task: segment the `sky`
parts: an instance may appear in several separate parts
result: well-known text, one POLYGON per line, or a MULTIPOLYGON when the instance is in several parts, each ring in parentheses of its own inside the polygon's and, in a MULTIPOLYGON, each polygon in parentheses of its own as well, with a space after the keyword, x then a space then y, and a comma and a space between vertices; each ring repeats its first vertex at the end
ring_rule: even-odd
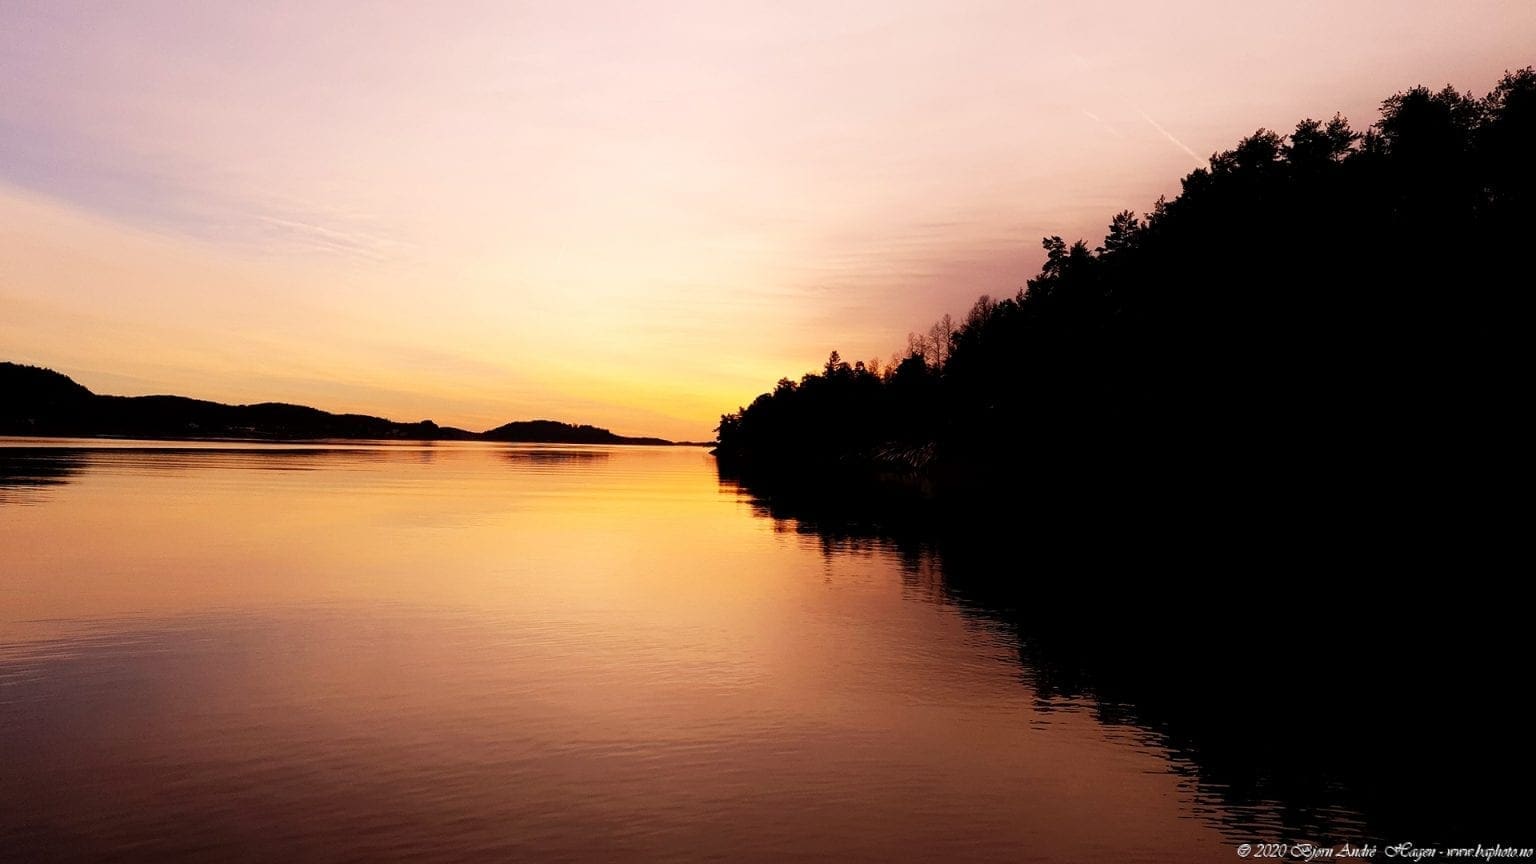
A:
POLYGON ((823 363, 829 351, 883 361, 945 312, 961 316, 979 294, 1012 295, 1039 268, 1043 235, 1099 240, 1112 213, 1177 194, 1180 176, 1254 131, 1342 113, 1364 128, 1385 96, 1420 83, 1485 93, 1504 71, 1536 63, 1536 2, 1515 0, 1052 2, 713 0, 706 2, 95 2, 0 0, 0 359, 49 366, 104 394, 173 393, 230 402, 283 401, 482 430, 513 419, 549 418, 682 439, 707 439, 720 414, 823 363))

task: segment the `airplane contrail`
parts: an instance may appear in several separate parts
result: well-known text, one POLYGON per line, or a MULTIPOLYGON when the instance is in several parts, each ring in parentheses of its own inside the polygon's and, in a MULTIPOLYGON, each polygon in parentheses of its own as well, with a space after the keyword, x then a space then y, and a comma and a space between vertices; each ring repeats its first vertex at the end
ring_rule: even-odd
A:
POLYGON ((1154 128, 1175 145, 1192 157, 1197 167, 1205 167, 1205 160, 1171 133, 1143 111, 1138 109, 1138 113, 1154 128))
POLYGON ((1118 138, 1125 138, 1124 134, 1109 124, 1096 114, 1084 108, 1079 108, 1082 114, 1091 120, 1097 123, 1114 136, 1118 138))

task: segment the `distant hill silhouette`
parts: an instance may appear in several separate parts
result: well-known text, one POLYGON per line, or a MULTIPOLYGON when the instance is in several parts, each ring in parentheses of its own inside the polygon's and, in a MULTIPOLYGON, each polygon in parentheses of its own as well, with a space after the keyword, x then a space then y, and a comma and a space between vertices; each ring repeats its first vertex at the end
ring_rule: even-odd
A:
POLYGON ((57 371, 0 361, 0 435, 162 438, 225 438, 267 440, 358 439, 439 440, 488 440, 530 443, 666 445, 675 443, 655 437, 625 437, 597 427, 542 420, 510 423, 484 433, 437 425, 432 420, 404 423, 367 415, 330 413, 311 407, 281 403, 231 405, 176 396, 161 395, 134 397, 98 395, 57 371))
POLYGON ((575 425, 551 420, 514 421, 483 433, 480 437, 490 440, 510 442, 551 442, 581 444, 669 445, 674 442, 659 438, 619 436, 605 429, 588 425, 575 425))

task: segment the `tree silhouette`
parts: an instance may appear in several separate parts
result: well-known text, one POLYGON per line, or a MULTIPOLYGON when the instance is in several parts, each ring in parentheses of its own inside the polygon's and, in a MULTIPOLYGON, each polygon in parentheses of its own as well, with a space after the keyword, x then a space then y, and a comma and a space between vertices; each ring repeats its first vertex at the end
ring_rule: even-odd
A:
POLYGON ((859 470, 899 468, 881 455, 928 447, 938 454, 926 469, 945 491, 1019 484, 1041 498, 1100 494, 1152 506, 1158 496, 1204 501, 1206 511, 1266 513, 1333 523, 1434 508, 1437 495, 1465 495, 1507 455, 1526 366, 1523 282, 1536 202, 1531 167, 1536 147, 1536 72, 1509 72, 1486 97, 1418 87, 1388 97, 1376 126, 1361 135, 1338 114, 1326 121, 1302 120, 1287 137, 1262 128, 1183 178, 1179 196, 1156 202, 1144 219, 1127 210, 1113 216, 1100 246, 1046 237, 1044 265, 1017 296, 994 300, 984 294, 960 324, 942 318, 879 375, 833 364, 722 419, 717 452, 727 463, 815 470, 833 465, 859 470))

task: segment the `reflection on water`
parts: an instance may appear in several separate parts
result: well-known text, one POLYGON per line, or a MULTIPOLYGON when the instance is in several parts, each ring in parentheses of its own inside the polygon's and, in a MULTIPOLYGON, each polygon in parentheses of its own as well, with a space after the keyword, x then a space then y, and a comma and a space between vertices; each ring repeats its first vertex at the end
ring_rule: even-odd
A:
MULTIPOLYGON (((1005 629, 1016 643, 1021 674, 1043 712, 1057 704, 1086 705, 1103 725, 1140 728, 1188 768, 1200 791, 1222 801, 1210 814, 1234 837, 1286 837, 1296 842, 1456 845, 1527 837, 1532 798, 1528 778, 1536 764, 1527 708, 1496 696, 1520 689, 1529 675, 1522 589, 1476 572, 1457 573, 1454 583, 1411 584, 1322 562, 1315 569, 1275 568, 1263 546, 1242 547, 1211 567, 1208 550, 1232 551, 1223 540, 1143 516, 1141 525, 1108 519, 1089 524, 1023 508, 942 510, 886 479, 879 485, 821 485, 801 479, 743 478, 722 470, 720 483, 780 530, 816 538, 828 558, 887 549, 922 592, 1005 629)), ((1376 567, 1390 575, 1395 550, 1377 550, 1376 567)))
POLYGON ((41 490, 66 483, 82 469, 84 459, 78 452, 60 449, 31 449, 0 447, 0 504, 23 504, 39 498, 41 490))
POLYGON ((608 460, 609 453, 596 449, 564 448, 549 447, 534 449, 508 449, 502 455, 511 461, 533 465, 569 466, 574 465, 587 465, 608 460))
POLYGON ((1062 640, 1043 639, 1016 612, 1021 603, 990 596, 960 555, 927 540, 764 516, 761 502, 718 480, 710 458, 691 448, 550 448, 478 444, 297 446, 29 443, 6 449, 0 503, 0 766, 0 847, 19 860, 454 860, 1231 860, 1235 843, 1324 830, 1336 842, 1365 836, 1347 796, 1289 797, 1270 783, 1240 795, 1219 761, 1141 698, 1120 699, 1097 664, 1062 661, 1062 640))

